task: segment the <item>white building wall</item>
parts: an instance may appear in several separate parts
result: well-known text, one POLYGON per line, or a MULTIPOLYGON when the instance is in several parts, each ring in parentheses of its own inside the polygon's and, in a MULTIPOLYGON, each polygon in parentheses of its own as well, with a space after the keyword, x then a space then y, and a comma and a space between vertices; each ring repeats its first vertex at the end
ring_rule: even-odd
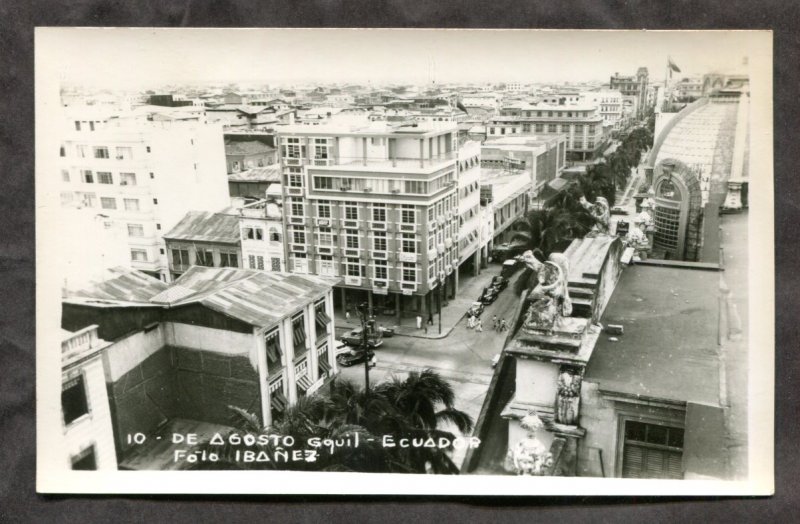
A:
POLYGON ((60 455, 64 458, 64 469, 69 470, 72 466, 71 458, 93 445, 97 470, 116 470, 117 466, 109 403, 107 393, 102 362, 99 355, 81 365, 81 372, 84 378, 84 385, 88 402, 89 413, 77 419, 64 429, 64 438, 60 440, 62 450, 60 455))

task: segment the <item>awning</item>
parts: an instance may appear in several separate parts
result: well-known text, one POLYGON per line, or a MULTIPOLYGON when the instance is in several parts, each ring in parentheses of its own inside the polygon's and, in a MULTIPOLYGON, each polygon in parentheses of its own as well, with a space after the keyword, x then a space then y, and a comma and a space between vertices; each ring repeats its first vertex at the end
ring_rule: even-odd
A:
POLYGON ((316 322, 319 327, 325 329, 331 321, 330 317, 325 313, 324 309, 320 308, 316 310, 316 322))
POLYGON ((281 351, 279 338, 278 331, 266 336, 266 349, 268 358, 270 362, 275 363, 280 363, 281 351))
POLYGON ((319 369, 323 371, 323 372, 327 372, 331 370, 331 367, 328 361, 327 354, 327 353, 324 355, 319 355, 324 358, 319 358, 318 361, 319 365, 319 369))
POLYGON ((304 392, 308 391, 312 384, 312 382, 307 373, 297 379, 297 386, 304 392))
POLYGON ((278 389, 270 394, 270 402, 272 410, 274 410, 278 412, 282 412, 286 409, 288 402, 280 389, 278 389))
POLYGON ((293 339, 294 347, 304 346, 304 344, 306 337, 304 326, 302 320, 295 322, 293 326, 293 339))

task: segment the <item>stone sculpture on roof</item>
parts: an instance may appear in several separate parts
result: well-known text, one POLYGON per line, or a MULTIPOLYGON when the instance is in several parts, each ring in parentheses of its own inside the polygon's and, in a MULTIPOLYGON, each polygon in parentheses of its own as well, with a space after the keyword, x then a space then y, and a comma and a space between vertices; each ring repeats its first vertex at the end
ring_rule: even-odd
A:
POLYGON ((583 207, 588 210, 595 220, 595 224, 594 226, 587 236, 595 236, 599 234, 609 234, 610 214, 610 207, 606 198, 602 197, 597 197, 594 203, 589 202, 583 195, 580 200, 580 202, 583 207))
POLYGON ((530 250, 522 254, 523 261, 536 275, 537 284, 531 292, 528 298, 529 303, 521 329, 527 333, 546 332, 551 333, 564 317, 572 315, 572 307, 568 290, 568 281, 569 265, 567 257, 561 253, 553 253, 546 262, 539 261, 530 250))
POLYGON ((520 422, 521 427, 526 430, 526 437, 519 440, 515 446, 509 449, 506 459, 506 469, 520 475, 541 476, 547 474, 553 463, 553 455, 538 438, 538 431, 544 427, 544 422, 531 410, 520 422))

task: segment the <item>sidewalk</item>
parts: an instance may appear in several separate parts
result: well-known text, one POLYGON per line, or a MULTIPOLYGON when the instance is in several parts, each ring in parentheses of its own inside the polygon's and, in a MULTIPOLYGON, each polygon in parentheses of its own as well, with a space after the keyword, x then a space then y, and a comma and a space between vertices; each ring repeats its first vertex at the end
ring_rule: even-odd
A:
MULTIPOLYGON (((490 264, 488 268, 482 269, 480 275, 476 277, 467 277, 460 280, 456 298, 446 301, 441 313, 441 333, 439 333, 439 314, 434 311, 433 316, 434 325, 427 325, 427 333, 422 329, 417 329, 415 317, 402 317, 402 323, 398 326, 393 318, 377 317, 378 324, 388 328, 395 328, 395 335, 405 336, 428 339, 441 339, 447 337, 457 324, 465 315, 471 304, 476 301, 493 277, 499 274, 502 267, 498 264, 490 264)), ((361 326, 358 317, 353 314, 348 321, 343 313, 335 311, 335 325, 337 329, 353 329, 361 326)))

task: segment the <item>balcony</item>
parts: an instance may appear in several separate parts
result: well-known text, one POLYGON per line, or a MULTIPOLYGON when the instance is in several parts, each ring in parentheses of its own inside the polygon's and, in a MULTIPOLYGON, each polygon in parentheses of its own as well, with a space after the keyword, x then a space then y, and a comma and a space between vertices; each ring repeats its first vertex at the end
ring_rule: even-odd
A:
POLYGON ((341 156, 336 158, 322 159, 295 158, 283 157, 281 162, 286 166, 302 166, 325 167, 346 166, 350 168, 357 167, 368 167, 374 169, 427 169, 453 162, 457 159, 458 151, 451 151, 426 157, 398 157, 392 158, 386 157, 372 158, 363 156, 347 157, 341 156))

